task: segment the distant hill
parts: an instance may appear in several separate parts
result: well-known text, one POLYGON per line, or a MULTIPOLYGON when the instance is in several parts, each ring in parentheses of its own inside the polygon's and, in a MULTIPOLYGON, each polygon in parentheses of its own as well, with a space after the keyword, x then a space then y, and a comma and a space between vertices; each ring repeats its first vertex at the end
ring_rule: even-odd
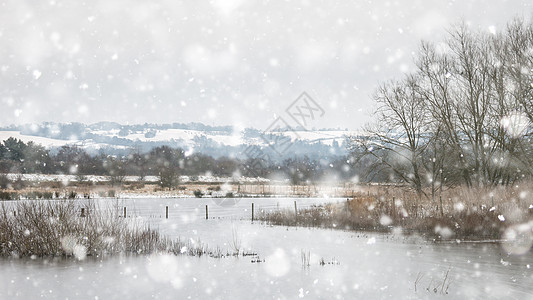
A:
POLYGON ((188 151, 197 152, 216 157, 227 156, 243 158, 250 155, 249 147, 255 147, 264 155, 269 155, 270 159, 276 160, 305 155, 311 158, 319 158, 346 155, 345 136, 358 134, 357 132, 338 129, 331 129, 305 130, 300 128, 265 134, 260 130, 252 128, 237 130, 230 126, 211 126, 200 123, 145 124, 129 125, 123 125, 113 122, 101 122, 88 125, 80 123, 46 123, 30 124, 0 128, 0 140, 4 140, 10 137, 18 138, 26 142, 33 141, 51 149, 57 148, 63 145, 74 144, 84 148, 89 152, 123 153, 131 150, 146 151, 154 147, 165 145, 182 148, 188 151), (269 144, 286 142, 290 140, 290 144, 284 144, 283 151, 269 147, 269 144))

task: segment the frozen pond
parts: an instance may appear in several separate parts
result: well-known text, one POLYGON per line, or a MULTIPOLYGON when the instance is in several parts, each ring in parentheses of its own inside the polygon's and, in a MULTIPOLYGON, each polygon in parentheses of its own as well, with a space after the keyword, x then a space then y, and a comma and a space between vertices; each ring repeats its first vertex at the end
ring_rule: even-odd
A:
MULTIPOLYGON (((118 209, 126 205, 129 217, 135 216, 157 227, 166 235, 207 243, 211 249, 218 246, 224 251, 232 251, 236 242, 247 251, 257 252, 262 263, 252 263, 255 257, 224 258, 194 257, 161 255, 117 256, 100 259, 92 258, 79 262, 73 260, 9 259, 0 260, 0 298, 34 299, 40 298, 99 299, 120 299, 133 297, 138 299, 217 298, 231 299, 236 298, 284 299, 305 298, 343 298, 348 299, 375 298, 410 299, 439 297, 453 299, 477 298, 500 299, 533 299, 533 252, 520 256, 507 256, 499 245, 468 243, 432 244, 413 238, 320 229, 273 227, 250 221, 252 201, 257 211, 261 209, 294 208, 294 199, 235 199, 236 203, 220 203, 218 199, 198 199, 142 199, 118 200, 118 209), (302 265, 302 251, 310 254, 309 266, 302 265), (205 220, 205 205, 209 206, 209 220, 205 220), (165 206, 169 206, 169 220, 165 219, 165 206)), ((340 201, 345 199, 297 199, 297 206, 301 208, 317 203, 340 201)))

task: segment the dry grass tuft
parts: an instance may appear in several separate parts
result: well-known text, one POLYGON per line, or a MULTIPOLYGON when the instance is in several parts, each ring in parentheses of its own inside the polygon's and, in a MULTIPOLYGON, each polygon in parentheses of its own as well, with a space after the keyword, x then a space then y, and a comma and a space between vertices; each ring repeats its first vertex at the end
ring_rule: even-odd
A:
POLYGON ((31 256, 41 257, 48 256, 64 256, 82 259, 88 256, 95 256, 104 254, 127 253, 147 254, 157 252, 166 252, 175 254, 202 255, 212 255, 205 245, 186 243, 161 236, 159 232, 133 219, 120 218, 114 209, 102 210, 89 200, 83 202, 84 216, 81 216, 80 201, 64 200, 56 201, 21 201, 3 204, 0 209, 0 256, 14 256, 18 257, 31 256))
POLYGON ((258 219, 274 225, 315 227, 392 232, 402 232, 406 234, 417 233, 433 239, 465 239, 469 240, 492 239, 499 239, 506 228, 514 224, 520 224, 533 219, 533 202, 532 197, 533 184, 524 182, 522 185, 505 187, 472 189, 463 187, 448 190, 442 193, 442 208, 440 198, 433 200, 429 198, 417 199, 416 194, 399 187, 385 187, 375 188, 358 193, 344 203, 333 205, 318 206, 301 210, 296 214, 291 210, 265 212, 259 215, 258 219))

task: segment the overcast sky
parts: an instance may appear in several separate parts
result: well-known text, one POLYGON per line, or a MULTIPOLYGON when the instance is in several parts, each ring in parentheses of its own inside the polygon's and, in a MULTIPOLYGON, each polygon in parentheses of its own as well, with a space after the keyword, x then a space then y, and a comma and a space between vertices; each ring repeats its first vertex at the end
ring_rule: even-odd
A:
POLYGON ((501 30, 512 17, 529 17, 532 11, 531 1, 347 1, 343 0, 305 1, 134 1, 112 0, 90 1, 33 1, 14 0, 0 2, 0 125, 48 121, 93 123, 99 121, 114 121, 125 124, 145 123, 200 122, 211 125, 235 125, 241 127, 267 128, 277 115, 286 118, 285 110, 301 92, 307 91, 326 112, 309 126, 358 129, 368 118, 372 105, 371 94, 378 82, 397 77, 413 68, 412 57, 422 39, 440 41, 449 25, 463 19, 482 30, 501 30))

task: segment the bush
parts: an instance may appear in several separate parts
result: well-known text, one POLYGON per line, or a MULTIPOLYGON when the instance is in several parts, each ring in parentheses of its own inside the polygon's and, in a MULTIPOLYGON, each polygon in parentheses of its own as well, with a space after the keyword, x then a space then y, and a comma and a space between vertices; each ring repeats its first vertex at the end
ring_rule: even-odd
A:
POLYGON ((22 176, 18 176, 16 180, 14 182, 13 180, 12 187, 16 190, 20 190, 27 186, 25 181, 23 181, 22 176))
POLYGON ((10 181, 6 174, 0 174, 0 189, 6 189, 10 187, 11 185, 11 179, 10 181))
POLYGON ((31 191, 29 192, 28 192, 24 195, 26 199, 42 199, 42 193, 38 191, 31 191))
POLYGON ((14 192, 2 191, 0 191, 0 200, 15 200, 19 199, 19 197, 18 193, 14 192))
POLYGON ((509 225, 497 220, 499 212, 486 210, 468 211, 453 211, 443 216, 439 214, 422 216, 411 215, 400 213, 403 208, 399 207, 394 210, 383 201, 366 196, 364 197, 357 197, 344 203, 334 204, 327 204, 323 206, 317 206, 304 209, 299 209, 297 214, 292 210, 281 210, 257 214, 259 219, 274 225, 334 228, 338 229, 389 232, 393 226, 401 228, 402 232, 406 234, 415 233, 438 240, 447 239, 494 239, 499 238, 505 227, 509 225))
POLYGON ((157 132, 154 130, 149 130, 151 131, 147 131, 144 136, 146 137, 144 138, 154 138, 156 136, 157 132))
POLYGON ((142 224, 134 223, 127 219, 117 217, 113 209, 104 210, 97 207, 93 202, 87 201, 83 203, 86 212, 85 217, 80 217, 81 210, 78 201, 18 201, 15 206, 2 205, 0 209, 0 256, 9 256, 24 257, 35 256, 39 257, 50 256, 60 256, 75 257, 80 260, 88 256, 118 253, 126 253, 147 254, 155 252, 168 252, 177 255, 183 253, 181 249, 187 249, 185 255, 201 255, 206 254, 213 255, 205 245, 199 244, 184 243, 179 240, 171 240, 162 236, 157 232, 142 224), (13 216, 13 210, 18 211, 17 216, 13 216))
POLYGON ((169 190, 174 188, 178 186, 179 184, 179 175, 176 168, 172 167, 161 167, 160 171, 159 172, 159 183, 162 188, 168 188, 169 190))
POLYGON ((202 198, 203 194, 204 193, 200 190, 196 190, 193 192, 195 197, 198 198, 202 198))

